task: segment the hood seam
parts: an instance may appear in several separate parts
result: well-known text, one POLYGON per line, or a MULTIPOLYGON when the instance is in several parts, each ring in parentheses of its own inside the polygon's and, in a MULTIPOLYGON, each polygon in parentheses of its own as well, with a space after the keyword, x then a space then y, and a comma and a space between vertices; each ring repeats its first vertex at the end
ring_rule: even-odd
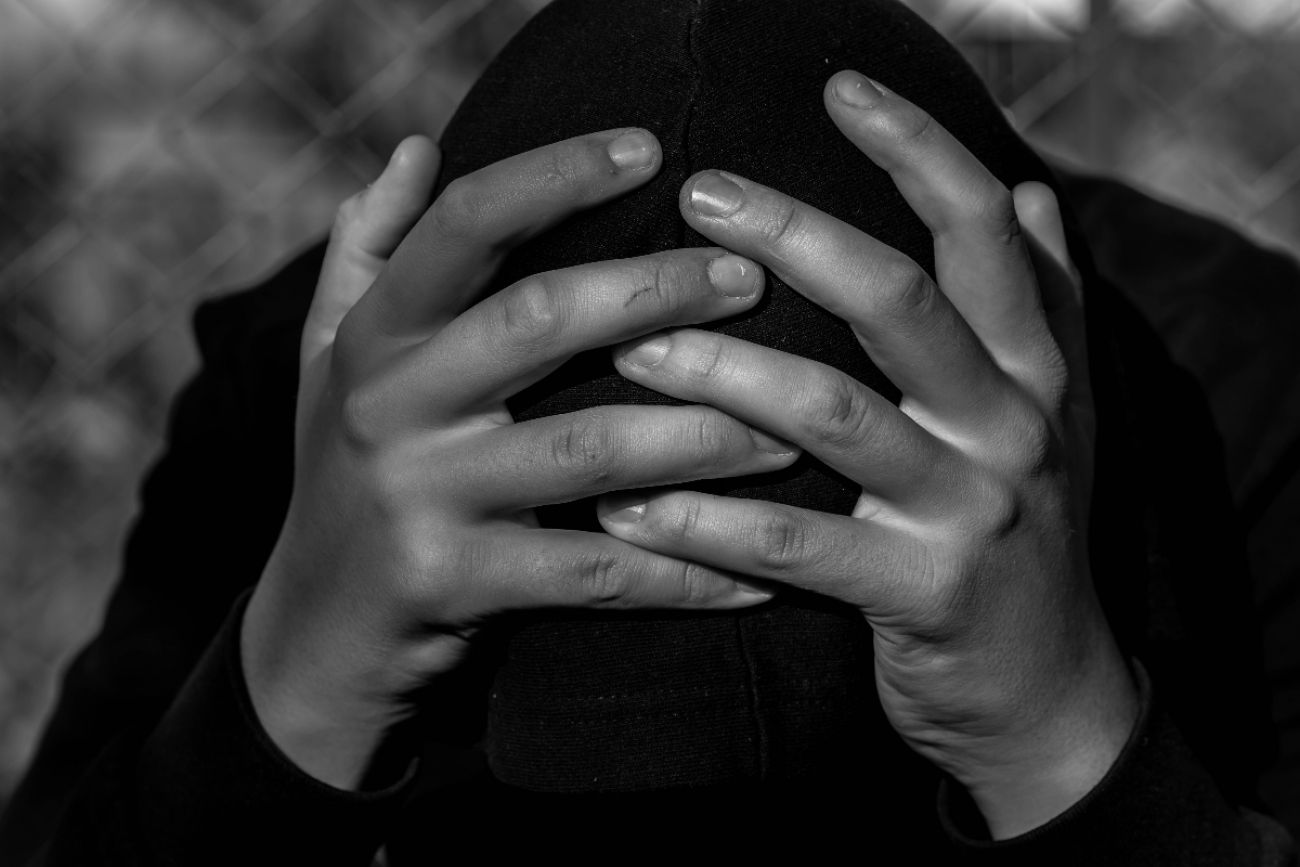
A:
MULTIPOLYGON (((686 52, 692 67, 691 85, 683 112, 682 146, 687 178, 695 171, 691 144, 695 111, 698 98, 702 88, 702 64, 698 55, 695 38, 695 32, 702 19, 704 0, 692 0, 692 10, 687 22, 686 39, 686 52)), ((684 220, 679 220, 677 245, 680 249, 685 245, 688 228, 684 220)))
MULTIPOLYGON (((770 777, 770 753, 768 732, 760 710, 757 677, 756 662, 749 646, 743 616, 732 615, 737 650, 744 664, 745 692, 749 706, 749 717, 753 727, 753 766, 760 781, 770 777)), ((693 0, 686 35, 686 50, 692 66, 691 86, 684 112, 683 129, 683 155, 687 178, 701 169, 695 163, 692 148, 695 114, 706 71, 697 43, 697 31, 702 24, 707 0, 693 0)), ((679 224, 678 248, 684 247, 689 228, 683 219, 679 224)))

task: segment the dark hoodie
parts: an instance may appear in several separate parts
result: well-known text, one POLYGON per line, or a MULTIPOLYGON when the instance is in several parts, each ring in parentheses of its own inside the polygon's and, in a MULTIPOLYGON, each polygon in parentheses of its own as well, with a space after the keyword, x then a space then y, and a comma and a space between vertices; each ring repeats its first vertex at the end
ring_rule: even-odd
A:
MULTIPOLYGON (((5 821, 0 856, 52 838, 51 864, 364 863, 384 839, 395 865, 460 854, 526 854, 549 848, 633 857, 646 848, 735 855, 849 850, 865 860, 1014 864, 1283 864, 1286 834, 1248 809, 1268 727, 1260 715, 1259 664, 1249 626, 1247 577, 1204 399, 1167 358, 1156 337, 1100 276, 1074 230, 1071 242, 1085 277, 1100 433, 1092 560, 1100 594, 1121 644, 1142 672, 1143 720, 1109 777, 1069 813, 1020 839, 992 845, 971 803, 892 733, 874 692, 871 633, 857 612, 816 595, 791 593, 755 611, 710 616, 562 615, 522 618, 498 630, 473 669, 393 749, 424 753, 413 778, 363 794, 335 792, 293 769, 258 728, 238 665, 238 615, 276 536, 289 493, 297 336, 320 262, 317 248, 261 288, 202 308, 196 323, 206 367, 178 403, 168 452, 146 485, 145 504, 103 632, 73 666, 41 754, 5 821), (81 784, 56 832, 49 830, 72 782, 81 784)), ((827 77, 845 67, 863 71, 927 109, 1008 185, 1055 177, 1009 128, 976 76, 948 44, 905 8, 885 0, 556 0, 522 30, 483 75, 445 130, 442 185, 512 154, 587 132, 635 124, 652 130, 663 144, 664 170, 647 186, 571 220, 510 254, 493 287, 543 270, 710 243, 682 222, 676 201, 683 179, 701 168, 724 168, 796 196, 903 251, 934 273, 930 235, 889 182, 829 121, 820 96, 827 77)), ((717 325, 721 331, 832 364, 896 399, 844 325, 769 275, 769 293, 754 311, 717 325)), ((510 404, 520 419, 602 404, 667 401, 615 375, 606 350, 582 355, 510 404)), ((848 513, 858 492, 847 480, 808 457, 778 475, 697 485, 702 489, 848 513)), ((590 501, 541 510, 546 524, 597 530, 590 501)))

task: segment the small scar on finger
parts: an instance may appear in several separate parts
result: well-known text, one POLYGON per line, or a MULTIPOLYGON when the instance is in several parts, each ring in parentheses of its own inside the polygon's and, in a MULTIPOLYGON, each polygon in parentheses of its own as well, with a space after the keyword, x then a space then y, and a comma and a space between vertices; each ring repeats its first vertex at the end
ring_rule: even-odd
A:
POLYGON ((647 293, 654 291, 654 286, 643 286, 635 291, 633 294, 628 297, 624 304, 624 309, 628 308, 642 296, 647 293))

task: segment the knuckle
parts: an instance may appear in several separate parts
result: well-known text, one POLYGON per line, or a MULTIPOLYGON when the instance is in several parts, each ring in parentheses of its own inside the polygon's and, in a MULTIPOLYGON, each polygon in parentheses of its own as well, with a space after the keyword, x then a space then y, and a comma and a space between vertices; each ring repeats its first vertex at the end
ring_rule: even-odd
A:
POLYGON ((351 390, 343 397, 339 405, 339 428, 344 441, 355 453, 369 453, 378 449, 385 439, 387 429, 385 407, 386 400, 381 390, 372 387, 362 386, 351 390))
POLYGON ((792 514, 781 511, 772 514, 765 518, 758 531, 757 550, 761 566, 772 572, 787 572, 798 568, 806 562, 812 546, 811 530, 805 522, 792 514))
POLYGON ((766 213, 759 226, 760 235, 770 249, 780 256, 797 247, 804 236, 805 222, 801 208, 793 198, 781 195, 773 207, 766 213))
POLYGON ((895 264, 886 276, 879 300, 882 315, 897 321, 925 321, 933 311, 937 297, 937 288, 927 273, 914 263, 895 264))
POLYGON ((653 297, 658 301, 660 308, 666 311, 675 309, 688 299, 690 293, 686 290, 692 283, 691 275, 679 260, 669 257, 658 257, 652 265, 648 285, 653 291, 653 297))
POLYGON ((584 557, 577 565, 577 578, 584 596, 594 602, 605 605, 615 605, 628 602, 634 586, 632 572, 618 555, 608 551, 600 551, 584 557))
POLYGON ((1051 475, 1061 468, 1065 460, 1064 444, 1055 419, 1044 411, 1035 398, 1025 394, 1015 393, 999 401, 994 411, 997 432, 991 439, 987 447, 986 456, 990 466, 995 467, 1010 479, 1018 481, 1034 481, 1051 475))
POLYGON ((817 443, 832 447, 845 447, 860 443, 871 438, 879 421, 878 416, 871 411, 870 403, 861 389, 847 377, 839 374, 828 374, 822 384, 813 391, 812 410, 804 414, 809 437, 817 443))
POLYGON ((1051 421, 1035 407, 1029 406, 1021 408, 1017 415, 1013 440, 1014 456, 1013 465, 1022 477, 1036 479, 1051 473, 1057 465, 1060 454, 1059 441, 1051 421))
POLYGON ((915 106, 908 106, 905 110, 900 112, 894 117, 893 132, 896 138, 906 144, 922 144, 927 142, 932 136, 936 130, 936 121, 929 113, 915 106))
POLYGON ((1019 243, 1022 237, 1022 230, 1011 193, 1004 185, 997 183, 992 191, 981 195, 973 203, 971 209, 975 223, 991 238, 1003 246, 1011 247, 1019 243))
POLYGON ((658 518, 656 530, 659 534, 680 545, 688 544, 698 538, 702 520, 702 504, 697 497, 667 498, 661 502, 657 510, 658 518))
POLYGON ((679 576, 679 600, 689 605, 697 605, 706 603, 716 596, 716 577, 708 570, 699 564, 692 562, 686 562, 681 565, 679 576))
POLYGON ((562 310, 551 282, 545 277, 538 275, 518 283, 502 295, 499 321, 501 330, 500 341, 510 351, 534 352, 552 344, 559 335, 563 323, 562 310))
POLYGON ((723 341, 706 333, 693 340, 685 367, 685 374, 691 380, 697 383, 702 383, 712 381, 724 375, 731 362, 723 341))
POLYGON ((541 174, 543 180, 549 188, 566 196, 577 193, 587 175, 588 157, 588 150, 585 146, 571 143, 565 143, 554 146, 548 150, 541 174))
POLYGON ((452 181, 432 205, 430 212, 438 234, 448 239, 466 239, 479 235, 487 208, 487 198, 480 185, 468 175, 452 181))
POLYGON ((569 422, 552 441, 552 461, 566 476, 591 484, 597 484, 609 481, 613 477, 618 449, 616 439, 606 419, 598 416, 569 422))
POLYGON ((1022 523, 1025 517, 1020 496, 1011 486, 1000 479, 985 476, 976 499, 978 506, 973 512, 976 532, 975 537, 977 549, 982 549, 987 542, 1004 539, 1012 535, 1022 523))
POLYGON ((706 459, 728 453, 734 442, 734 426, 720 413, 705 411, 694 412, 688 422, 689 446, 699 458, 706 459))

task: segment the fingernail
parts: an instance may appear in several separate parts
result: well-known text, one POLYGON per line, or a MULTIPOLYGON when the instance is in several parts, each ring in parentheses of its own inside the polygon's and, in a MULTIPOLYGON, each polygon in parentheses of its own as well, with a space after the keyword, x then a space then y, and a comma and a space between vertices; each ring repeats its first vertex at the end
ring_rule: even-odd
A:
POLYGON ((757 449, 764 452, 777 455, 787 455, 797 450, 794 446, 774 438, 756 429, 751 428, 750 432, 757 449))
POLYGON ((758 283, 756 279, 757 266, 747 260, 732 254, 726 254, 711 261, 708 266, 709 279, 722 295, 734 298, 743 298, 752 296, 757 289, 758 283))
POLYGON ((624 352, 623 358, 627 361, 638 366, 647 367, 653 366, 662 360, 669 351, 671 343, 669 337, 657 336, 637 344, 624 352))
POLYGON ((604 515, 607 521, 617 524, 631 524, 639 522, 644 516, 647 503, 637 494, 612 495, 606 499, 606 503, 610 510, 604 515))
POLYGON ((652 143, 645 133, 638 131, 626 133, 609 143, 607 149, 610 159, 620 168, 626 170, 633 170, 646 168, 654 162, 654 151, 652 143))
POLYGON ((696 212, 708 216, 727 216, 737 210, 743 202, 743 191, 739 186, 719 174, 706 174, 697 180, 691 192, 691 205, 696 212))
POLYGON ((868 109, 874 107, 879 102, 883 95, 873 82, 858 73, 851 73, 842 76, 837 82, 834 91, 838 100, 850 106, 861 109, 868 109))
POLYGON ((747 602, 764 601, 772 599, 775 595, 773 591, 764 589, 741 581, 735 581, 735 597, 739 600, 747 602))

